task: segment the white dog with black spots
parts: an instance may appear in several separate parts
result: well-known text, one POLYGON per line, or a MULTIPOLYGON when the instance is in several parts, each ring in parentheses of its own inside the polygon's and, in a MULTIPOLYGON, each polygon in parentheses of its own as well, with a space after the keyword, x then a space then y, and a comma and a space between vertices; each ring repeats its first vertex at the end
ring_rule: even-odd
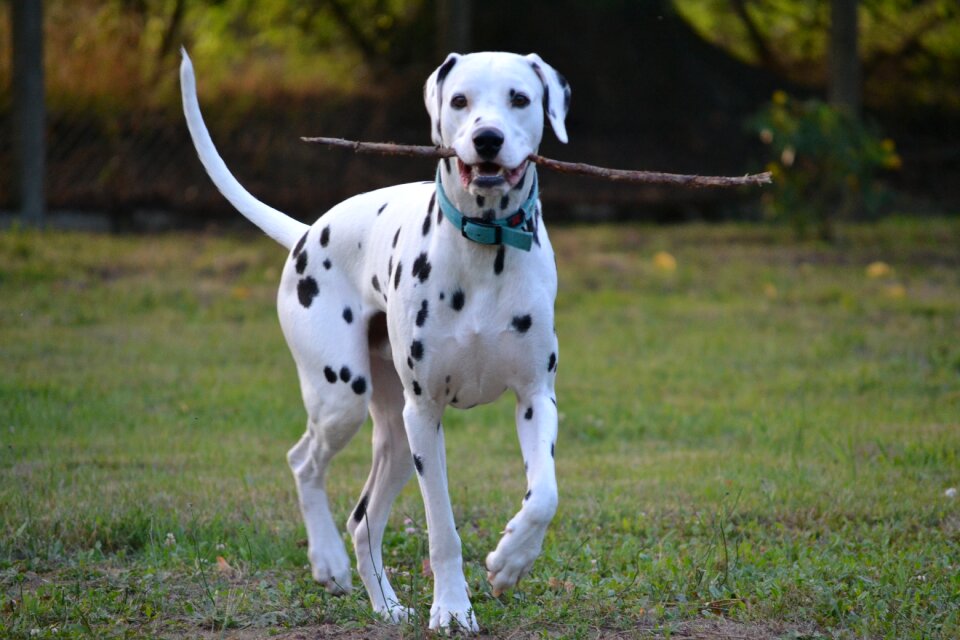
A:
POLYGON ((306 432, 288 453, 309 540, 308 553, 314 578, 335 594, 351 589, 351 565, 329 508, 324 478, 330 461, 356 433, 369 413, 373 422, 373 458, 371 472, 346 526, 353 539, 359 574, 375 611, 392 622, 404 619, 411 612, 399 602, 384 570, 381 547, 391 505, 415 470, 423 496, 428 528, 430 563, 435 581, 429 628, 478 631, 462 566, 461 546, 449 498, 442 417, 446 407, 466 408, 494 401, 508 389, 516 395, 516 423, 528 484, 519 512, 507 523, 501 541, 486 557, 489 583, 497 596, 530 572, 558 503, 554 456, 557 433, 557 408, 554 387, 559 355, 553 315, 557 281, 554 253, 541 219, 536 167, 526 158, 540 146, 545 114, 558 138, 565 143, 570 89, 563 77, 536 55, 501 53, 451 54, 427 81, 423 92, 434 144, 454 148, 457 157, 439 161, 436 180, 390 187, 355 196, 333 207, 309 227, 258 201, 236 181, 216 151, 200 114, 191 62, 184 51, 181 78, 185 115, 199 157, 216 186, 243 215, 291 252, 283 270, 278 295, 279 321, 297 367, 307 418, 306 432))

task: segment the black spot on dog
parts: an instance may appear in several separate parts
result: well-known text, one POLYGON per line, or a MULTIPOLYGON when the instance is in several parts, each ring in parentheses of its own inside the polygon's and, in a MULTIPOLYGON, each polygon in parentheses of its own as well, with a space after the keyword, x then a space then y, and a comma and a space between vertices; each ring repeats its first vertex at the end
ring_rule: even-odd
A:
POLYGON ((451 300, 451 307, 456 311, 460 311, 463 307, 465 303, 465 296, 464 292, 460 289, 459 289, 453 293, 451 300))
POLYGON ((366 379, 362 376, 356 377, 351 385, 352 390, 358 395, 362 395, 366 389, 366 379))
POLYGON ((378 216, 383 212, 386 207, 388 203, 385 203, 378 209, 377 214, 378 216))
POLYGON ((500 203, 500 208, 501 210, 505 210, 509 204, 509 195, 505 195, 501 198, 500 203))
POLYGON ((352 376, 350 370, 347 366, 343 366, 340 371, 339 374, 340 379, 344 382, 349 382, 352 376))
POLYGON ((315 279, 311 277, 300 279, 297 286, 298 299, 303 307, 309 308, 313 300, 319 293, 319 288, 315 279))
POLYGON ((423 357, 424 353, 424 347, 423 343, 419 340, 414 340, 411 345, 410 353, 414 360, 420 361, 423 357))
POLYGON ((422 476, 424 467, 422 459, 419 455, 415 454, 414 453, 413 458, 415 467, 418 474, 422 476))
POLYGON ((570 103, 571 99, 571 92, 567 80, 560 73, 555 71, 555 74, 559 83, 564 91, 564 111, 569 112, 570 103))
POLYGON ((330 260, 331 259, 325 259, 323 263, 322 263, 325 269, 328 270, 331 268, 332 264, 330 260))
POLYGON ((522 316, 514 316, 510 324, 519 332, 524 333, 529 330, 532 324, 532 320, 531 315, 527 314, 522 316))
POLYGON ((373 287, 377 292, 381 292, 381 288, 378 277, 376 275, 372 275, 371 283, 373 287))
POLYGON ((415 322, 417 327, 422 327, 424 324, 428 316, 428 300, 423 300, 420 308, 417 314, 415 322))
POLYGON ((438 422, 437 425, 436 429, 438 434, 442 427, 442 423, 438 422))
POLYGON ((433 209, 436 204, 436 200, 437 196, 436 189, 431 193, 431 197, 429 201, 426 220, 424 222, 423 235, 427 235, 430 227, 430 220, 433 209))
POLYGON ((449 375, 447 375, 445 379, 445 381, 448 385, 449 384, 451 380, 451 376, 449 375))
POLYGON ((524 500, 529 500, 532 494, 532 490, 528 490, 525 495, 524 498, 524 500))
POLYGON ((319 240, 322 247, 326 247, 329 241, 330 233, 330 226, 328 225, 322 229, 319 240))
POLYGON ((497 252, 495 259, 494 266, 494 271, 495 275, 499 275, 503 270, 504 266, 505 252, 505 245, 500 245, 497 252))
POLYGON ((457 58, 451 56, 444 62, 442 66, 438 69, 436 83, 441 84, 446 76, 457 62, 457 58))
POLYGON ((422 389, 417 380, 412 382, 412 387, 415 395, 420 396, 422 393, 422 389))
POLYGON ((554 455, 555 449, 555 443, 551 443, 551 451, 550 449, 551 456, 552 458, 556 456, 554 455))
POLYGON ((307 264, 307 252, 303 252, 299 254, 296 260, 295 267, 297 274, 303 274, 306 268, 307 264))
POLYGON ((342 316, 346 323, 351 324, 353 321, 353 313, 350 307, 348 306, 343 309, 342 316))
POLYGON ((298 257, 302 250, 307 238, 309 231, 303 235, 297 243, 294 249, 293 248, 292 256, 295 260, 298 257))
POLYGON ((458 398, 455 394, 451 401, 451 404, 458 404, 458 398))
POLYGON ((355 522, 360 522, 363 518, 366 513, 369 497, 365 494, 360 500, 354 512, 353 517, 355 522))
POLYGON ((445 294, 442 290, 439 294, 439 300, 442 301, 445 299, 445 294))
POLYGON ((427 254, 422 251, 415 261, 412 268, 412 274, 414 277, 418 277, 421 283, 425 282, 429 277, 432 267, 428 260, 427 254))
POLYGON ((484 211, 482 215, 483 220, 487 222, 491 222, 495 219, 496 213, 493 209, 489 209, 484 211))
POLYGON ((428 210, 427 214, 424 219, 422 227, 422 235, 427 236, 430 230, 432 221, 432 211, 428 210))
POLYGON ((481 195, 477 195, 476 198, 476 202, 478 207, 483 207, 485 204, 485 197, 481 195))
MULTIPOLYGON (((445 169, 448 174, 451 172, 451 168, 449 158, 445 157, 444 159, 443 157, 443 162, 445 169)), ((438 129, 439 131, 439 127, 438 125, 438 129)))
POLYGON ((392 242, 392 248, 396 248, 401 230, 402 229, 398 227, 392 242))
POLYGON ((524 418, 527 420, 531 420, 533 417, 534 411, 532 406, 528 408, 526 412, 525 411, 524 418))
POLYGON ((389 279, 392 273, 393 265, 393 255, 391 255, 388 261, 388 279, 389 279))
POLYGON ((557 363, 557 358, 556 353, 552 352, 549 357, 548 364, 548 372, 552 372, 555 368, 557 363))
POLYGON ((557 401, 556 398, 552 397, 550 399, 553 404, 556 408, 557 405, 557 401))
POLYGON ((328 382, 332 384, 337 382, 337 374, 331 367, 327 366, 324 369, 324 374, 328 382))
POLYGON ((407 361, 408 368, 412 369, 410 370, 414 369, 414 364, 411 358, 411 357, 408 356, 407 361))
POLYGON ((398 288, 402 272, 402 262, 398 261, 394 279, 395 290, 399 289, 398 288))

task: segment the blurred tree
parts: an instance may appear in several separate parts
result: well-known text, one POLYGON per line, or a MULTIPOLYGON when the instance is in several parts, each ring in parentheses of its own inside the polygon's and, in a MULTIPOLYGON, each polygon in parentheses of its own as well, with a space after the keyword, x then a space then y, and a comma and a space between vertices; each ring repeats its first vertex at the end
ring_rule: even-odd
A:
POLYGON ((437 42, 436 59, 443 60, 449 52, 468 52, 472 50, 472 30, 473 26, 472 9, 472 0, 441 0, 436 3, 437 42))
MULTIPOLYGON (((931 106, 955 111, 960 108, 960 4, 956 0, 860 0, 856 19, 859 25, 859 53, 862 66, 862 83, 865 101, 873 107, 892 109, 899 107, 931 106)), ((744 61, 773 71, 792 83, 813 88, 826 88, 828 75, 829 28, 831 21, 831 0, 673 0, 676 10, 704 38, 744 61)), ((844 0, 836 8, 851 6, 844 0)))
POLYGON ((829 35, 830 41, 829 47, 828 96, 830 104, 838 108, 845 109, 851 117, 858 118, 861 106, 861 75, 858 45, 858 0, 830 0, 831 14, 829 35))

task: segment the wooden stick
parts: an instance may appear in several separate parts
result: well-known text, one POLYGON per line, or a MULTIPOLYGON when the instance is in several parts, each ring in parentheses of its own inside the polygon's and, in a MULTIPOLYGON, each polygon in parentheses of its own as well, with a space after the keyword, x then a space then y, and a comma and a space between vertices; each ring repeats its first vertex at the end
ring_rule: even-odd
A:
MULTIPOLYGON (((658 172, 612 169, 581 163, 558 161, 532 153, 527 159, 541 166, 562 173, 590 176, 609 180, 641 184, 662 184, 696 188, 705 187, 725 187, 759 185, 771 183, 771 172, 744 175, 739 177, 689 175, 658 172)), ((303 141, 350 149, 356 152, 396 156, 408 156, 437 159, 456 156, 455 151, 451 148, 421 145, 407 145, 354 141, 337 138, 317 137, 301 137, 303 141)))

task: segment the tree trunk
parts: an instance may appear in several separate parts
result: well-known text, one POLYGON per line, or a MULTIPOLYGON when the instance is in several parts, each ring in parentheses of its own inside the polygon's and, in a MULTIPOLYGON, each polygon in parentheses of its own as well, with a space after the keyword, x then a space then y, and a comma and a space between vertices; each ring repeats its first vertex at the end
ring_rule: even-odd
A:
POLYGON ((437 42, 437 60, 442 61, 450 52, 470 53, 472 49, 471 37, 472 25, 472 0, 438 0, 437 5, 437 12, 436 16, 438 37, 437 42))
POLYGON ((15 163, 18 175, 19 202, 23 224, 42 228, 44 221, 45 198, 44 189, 45 159, 45 124, 42 4, 41 0, 18 1, 12 3, 12 28, 13 94, 15 163))
POLYGON ((830 104, 846 110, 855 117, 859 117, 862 101, 861 70, 858 48, 858 31, 857 0, 831 0, 831 19, 829 53, 829 76, 828 99, 830 104))

